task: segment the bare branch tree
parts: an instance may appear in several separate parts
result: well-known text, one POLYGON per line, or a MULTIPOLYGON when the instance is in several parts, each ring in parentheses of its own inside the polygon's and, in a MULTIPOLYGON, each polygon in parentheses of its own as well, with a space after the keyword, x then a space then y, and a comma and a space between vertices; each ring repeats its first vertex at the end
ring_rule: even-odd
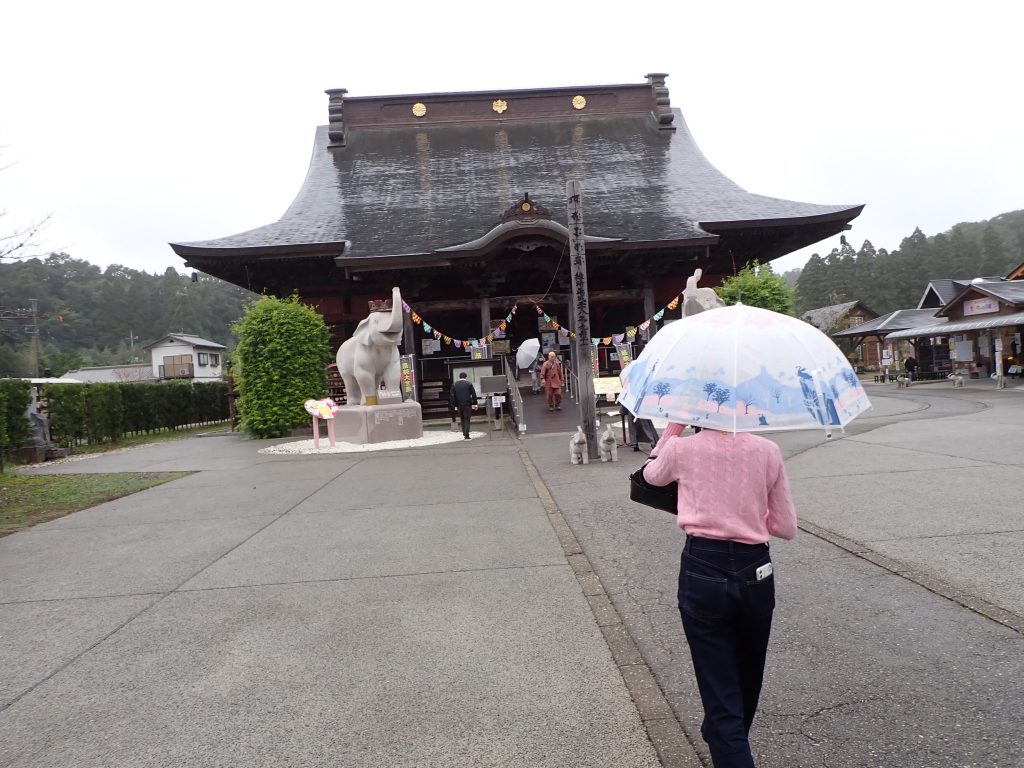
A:
MULTIPOLYGON (((0 235, 0 260, 9 259, 30 258, 36 254, 39 243, 35 241, 36 236, 46 227, 52 217, 48 215, 41 220, 21 229, 17 229, 8 234, 0 235)), ((0 217, 6 214, 5 210, 0 212, 0 217)))
MULTIPOLYGON (((51 218, 50 213, 42 219, 24 227, 16 229, 7 234, 0 234, 0 260, 9 259, 30 258, 36 254, 36 250, 39 246, 35 239, 38 235, 48 224, 51 218)), ((0 166, 0 171, 6 170, 12 166, 8 164, 0 166)), ((0 209, 0 218, 7 215, 7 210, 0 209)), ((1 153, 5 147, 0 147, 1 153)))

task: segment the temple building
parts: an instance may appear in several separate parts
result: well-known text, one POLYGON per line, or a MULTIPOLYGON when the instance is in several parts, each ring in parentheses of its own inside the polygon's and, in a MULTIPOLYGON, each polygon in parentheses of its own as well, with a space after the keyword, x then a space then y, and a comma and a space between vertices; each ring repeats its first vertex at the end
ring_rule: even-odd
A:
POLYGON ((671 107, 665 74, 651 74, 636 84, 383 96, 349 97, 345 89, 328 90, 328 125, 317 127, 307 176, 293 203, 279 220, 249 231, 211 240, 170 244, 187 266, 257 292, 283 296, 295 292, 322 314, 340 342, 366 313, 367 301, 388 296, 395 285, 423 323, 410 324, 405 350, 422 357, 439 331, 443 346, 429 351, 442 357, 468 354, 445 340, 477 340, 497 332, 515 348, 524 337, 538 336, 538 317, 571 326, 566 181, 582 183, 591 335, 606 338, 651 317, 681 291, 693 269, 703 269, 702 285, 713 286, 755 258, 764 263, 841 232, 861 212, 863 205, 823 205, 790 201, 748 193, 712 166, 696 145, 679 109, 671 107))

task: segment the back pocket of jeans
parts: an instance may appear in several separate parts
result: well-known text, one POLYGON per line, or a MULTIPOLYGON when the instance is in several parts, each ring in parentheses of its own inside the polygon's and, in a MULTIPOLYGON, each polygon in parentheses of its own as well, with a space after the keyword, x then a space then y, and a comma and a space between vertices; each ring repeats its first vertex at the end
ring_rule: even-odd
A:
POLYGON ((686 613, 697 618, 715 619, 724 617, 727 595, 727 582, 726 578, 708 576, 688 571, 684 571, 681 588, 678 596, 680 609, 686 613))
POLYGON ((771 616, 776 604, 774 575, 770 575, 760 581, 754 580, 745 582, 745 594, 746 610, 752 615, 771 616))

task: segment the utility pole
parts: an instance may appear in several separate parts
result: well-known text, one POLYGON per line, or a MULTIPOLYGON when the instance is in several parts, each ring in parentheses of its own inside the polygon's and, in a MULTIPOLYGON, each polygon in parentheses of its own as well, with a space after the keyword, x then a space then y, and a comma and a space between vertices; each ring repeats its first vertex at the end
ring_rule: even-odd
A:
POLYGON ((140 339, 139 337, 133 334, 133 330, 130 328, 128 337, 130 348, 130 362, 135 363, 137 361, 134 355, 134 342, 140 339))
POLYGON ((38 299, 30 299, 28 308, 21 308, 7 309, 0 307, 0 320, 27 320, 31 324, 23 326, 24 332, 30 336, 29 343, 29 360, 30 374, 32 378, 39 377, 40 356, 38 320, 50 316, 38 313, 38 299))
POLYGON ((577 381, 580 424, 587 439, 588 453, 590 459, 600 458, 597 444, 596 405, 593 378, 593 346, 591 342, 589 307, 581 183, 577 181, 568 181, 566 185, 568 216, 571 287, 571 310, 573 314, 576 335, 574 357, 577 381))

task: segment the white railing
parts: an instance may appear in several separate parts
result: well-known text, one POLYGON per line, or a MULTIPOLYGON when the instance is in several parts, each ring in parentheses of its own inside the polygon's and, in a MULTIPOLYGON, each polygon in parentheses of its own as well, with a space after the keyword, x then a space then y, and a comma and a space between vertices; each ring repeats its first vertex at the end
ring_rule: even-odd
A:
POLYGON ((520 435, 526 433, 525 411, 521 393, 518 386, 518 383, 514 375, 514 366, 506 364, 505 369, 509 395, 509 407, 510 413, 513 423, 517 428, 520 435))

